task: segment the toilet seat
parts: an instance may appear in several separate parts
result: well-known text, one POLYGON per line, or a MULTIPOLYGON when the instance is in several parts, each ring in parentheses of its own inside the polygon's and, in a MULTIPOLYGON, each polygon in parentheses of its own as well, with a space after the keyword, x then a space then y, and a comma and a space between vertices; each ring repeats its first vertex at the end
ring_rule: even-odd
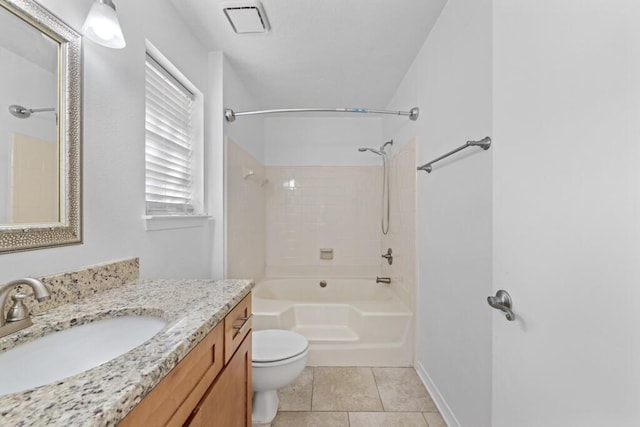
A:
POLYGON ((252 335, 252 365, 259 366, 273 365, 291 362, 307 355, 309 345, 308 340, 303 336, 295 332, 284 330, 273 330, 268 330, 254 331, 252 335))

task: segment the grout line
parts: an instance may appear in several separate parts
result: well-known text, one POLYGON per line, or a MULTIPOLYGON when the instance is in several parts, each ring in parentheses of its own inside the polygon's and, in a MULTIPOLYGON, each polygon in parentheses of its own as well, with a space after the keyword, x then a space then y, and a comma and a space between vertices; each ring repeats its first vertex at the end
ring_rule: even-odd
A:
POLYGON ((382 412, 386 412, 385 406, 380 394, 379 386, 378 385, 375 374, 374 375, 373 367, 369 367, 369 368, 371 371, 374 381, 374 383, 376 387, 376 391, 382 407, 382 412))
POLYGON ((309 411, 312 412, 313 412, 313 402, 315 383, 315 367, 311 367, 312 372, 311 391, 311 395, 309 411))
POLYGON ((430 427, 430 425, 423 411, 422 415, 423 419, 424 419, 427 426, 428 427, 430 427))

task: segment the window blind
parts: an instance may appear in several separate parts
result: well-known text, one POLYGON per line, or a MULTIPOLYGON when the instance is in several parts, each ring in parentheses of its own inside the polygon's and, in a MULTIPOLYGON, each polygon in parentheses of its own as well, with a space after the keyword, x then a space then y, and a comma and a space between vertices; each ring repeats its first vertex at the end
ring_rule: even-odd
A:
POLYGON ((165 215, 194 214, 193 191, 193 175, 192 118, 194 95, 151 56, 147 53, 146 62, 146 83, 145 150, 146 214, 151 215, 165 215))

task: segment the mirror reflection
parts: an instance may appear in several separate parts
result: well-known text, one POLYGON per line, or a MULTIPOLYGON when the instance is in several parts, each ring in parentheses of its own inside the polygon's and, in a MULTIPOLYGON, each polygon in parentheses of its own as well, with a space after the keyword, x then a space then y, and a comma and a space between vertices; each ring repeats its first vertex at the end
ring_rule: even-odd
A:
POLYGON ((48 224, 61 222, 60 184, 61 180, 59 132, 59 44, 48 36, 5 9, 0 7, 0 97, 0 226, 31 224, 48 224))

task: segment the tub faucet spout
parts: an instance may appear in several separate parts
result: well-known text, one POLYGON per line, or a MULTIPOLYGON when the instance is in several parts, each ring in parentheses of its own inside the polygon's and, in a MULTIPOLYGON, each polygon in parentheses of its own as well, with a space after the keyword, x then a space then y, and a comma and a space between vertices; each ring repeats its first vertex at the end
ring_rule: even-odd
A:
POLYGON ((376 283, 390 284, 391 282, 391 278, 389 277, 377 277, 376 279, 376 283))

